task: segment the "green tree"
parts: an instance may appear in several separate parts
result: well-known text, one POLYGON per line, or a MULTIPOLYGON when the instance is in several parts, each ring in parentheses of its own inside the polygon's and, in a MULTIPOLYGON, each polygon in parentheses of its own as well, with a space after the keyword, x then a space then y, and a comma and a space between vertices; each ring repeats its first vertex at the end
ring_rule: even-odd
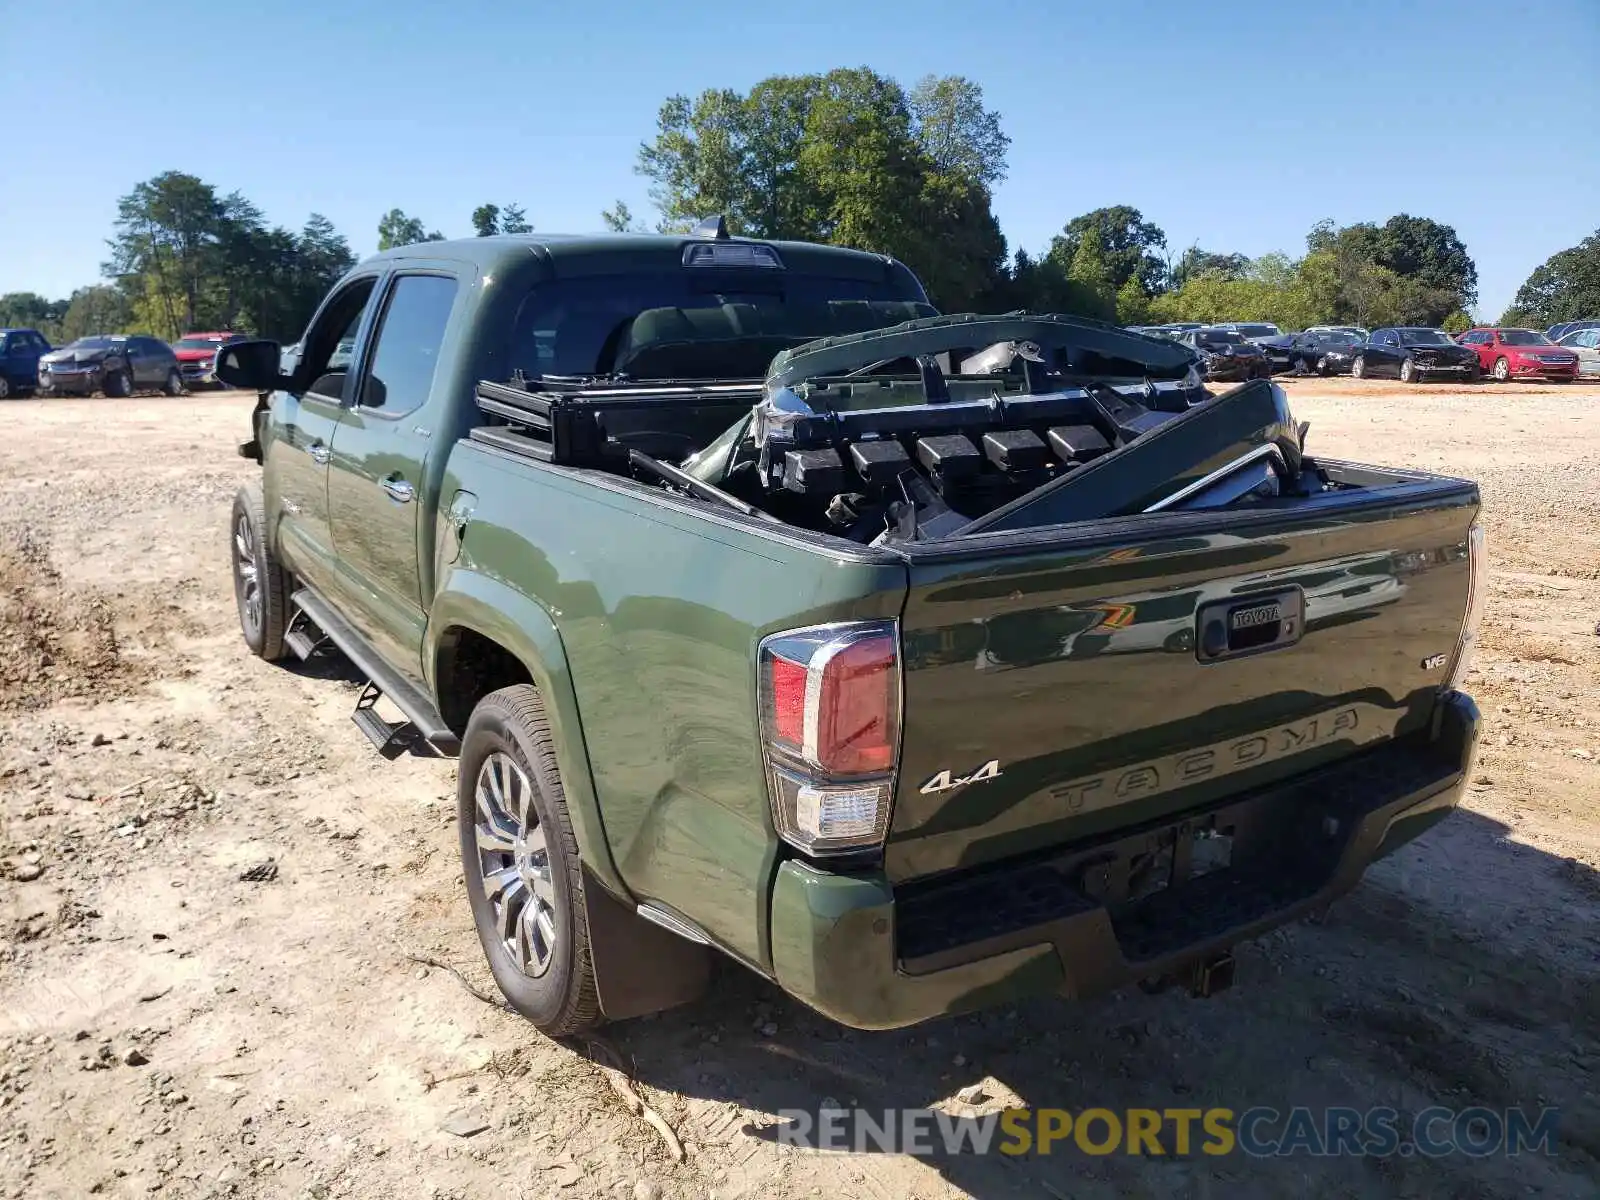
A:
POLYGON ((108 333, 127 332, 133 319, 132 307, 122 289, 109 285, 91 285, 74 292, 63 315, 59 336, 62 344, 85 336, 108 333))
POLYGON ((527 220, 523 209, 520 205, 508 203, 501 212, 500 221, 500 232, 504 234, 523 234, 531 232, 534 226, 527 220))
POLYGON ((1249 266, 1249 258, 1242 254, 1233 253, 1225 254, 1206 251, 1192 244, 1169 271, 1168 286, 1175 289, 1180 288, 1191 279, 1203 273, 1212 273, 1226 279, 1242 278, 1249 266))
POLYGON ((1553 255, 1533 271, 1517 292, 1511 307, 1502 318, 1502 323, 1532 325, 1543 328, 1556 323, 1593 317, 1600 313, 1600 228, 1576 245, 1553 255))
POLYGON ((938 77, 930 74, 921 79, 907 98, 912 118, 912 131, 938 175, 959 175, 991 189, 1004 179, 1010 139, 1002 130, 998 113, 985 108, 981 86, 962 76, 938 77))
POLYGON ((69 306, 70 300, 51 301, 34 292, 15 292, 0 296, 0 327, 24 327, 36 329, 48 340, 53 342, 59 339, 61 322, 69 306))
POLYGON ((1114 277, 1112 260, 1106 251, 1097 225, 1089 225, 1077 236, 1073 253, 1066 270, 1066 277, 1079 291, 1079 314, 1110 320, 1116 317, 1116 299, 1122 283, 1138 281, 1131 275, 1120 284, 1114 277))
POLYGON ((471 221, 477 237, 485 237, 494 235, 500 232, 499 224, 500 214, 499 206, 492 204, 484 204, 477 207, 471 214, 471 221))
MULTIPOLYGON (((515 204, 508 204, 503 208, 490 202, 477 207, 471 214, 471 220, 476 236, 485 237, 500 234, 518 234, 530 232, 533 227, 526 219, 523 208, 515 204)), ((432 240, 438 240, 436 235, 432 240)))
POLYGON ((651 194, 666 228, 681 228, 709 214, 721 213, 735 234, 831 242, 894 255, 916 270, 936 303, 950 309, 973 308, 992 295, 1004 274, 1005 243, 993 215, 987 181, 1003 169, 1003 134, 997 142, 998 118, 982 109, 980 90, 965 80, 923 81, 916 105, 897 82, 863 67, 815 75, 770 77, 743 94, 725 88, 669 98, 660 108, 656 138, 640 148, 637 170, 651 181, 651 194))
POLYGON ((224 239, 235 238, 240 228, 259 221, 259 213, 237 192, 224 199, 198 177, 170 170, 140 184, 119 200, 110 260, 104 271, 122 280, 124 289, 134 301, 137 316, 153 332, 169 338, 198 326, 209 285, 225 269, 224 239))
POLYGON ((1376 262, 1397 275, 1414 281, 1430 305, 1431 324, 1436 323, 1452 310, 1471 308, 1477 301, 1477 271, 1474 263, 1454 229, 1431 219, 1402 213, 1391 217, 1378 231, 1376 239, 1376 262))
POLYGON ((1399 213, 1380 226, 1367 221, 1340 228, 1329 219, 1317 223, 1307 236, 1308 251, 1332 256, 1340 280, 1336 319, 1367 325, 1392 323, 1436 325, 1452 312, 1470 308, 1477 298, 1477 270, 1453 228, 1429 219, 1399 213))
POLYGON ((1145 220, 1139 210, 1125 205, 1099 209, 1073 218, 1053 240, 1047 255, 1069 270, 1084 237, 1093 229, 1099 241, 1099 253, 1103 255, 1112 292, 1116 292, 1131 278, 1137 278, 1147 295, 1162 291, 1167 267, 1159 252, 1166 247, 1165 235, 1159 227, 1145 220))
POLYGON ((642 230, 625 201, 618 199, 612 207, 601 212, 601 219, 607 229, 613 232, 638 232, 642 230))
POLYGON ((399 209, 394 207, 381 218, 378 227, 378 249, 382 251, 397 247, 444 239, 443 235, 436 231, 428 232, 420 219, 409 216, 399 209))

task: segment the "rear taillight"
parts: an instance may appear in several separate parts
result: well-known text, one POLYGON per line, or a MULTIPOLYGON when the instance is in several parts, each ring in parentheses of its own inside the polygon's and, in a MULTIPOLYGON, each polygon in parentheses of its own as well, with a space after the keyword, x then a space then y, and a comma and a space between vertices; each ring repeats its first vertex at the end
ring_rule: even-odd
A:
POLYGON ((1470 529, 1467 542, 1469 573, 1469 596, 1457 645, 1444 690, 1455 690, 1461 687, 1470 668, 1476 642, 1476 634, 1487 596, 1487 568, 1485 534, 1481 525, 1474 523, 1470 529))
POLYGON ((880 846, 887 832, 900 739, 901 677, 898 630, 891 620, 808 627, 772 635, 762 641, 758 656, 761 728, 775 828, 787 842, 812 855, 880 846))

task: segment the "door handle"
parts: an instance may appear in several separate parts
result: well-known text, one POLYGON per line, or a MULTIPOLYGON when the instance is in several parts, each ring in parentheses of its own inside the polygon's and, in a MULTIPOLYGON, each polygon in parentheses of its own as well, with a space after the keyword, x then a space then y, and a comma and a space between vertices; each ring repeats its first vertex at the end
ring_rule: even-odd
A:
POLYGON ((391 499, 401 503, 405 503, 411 501, 414 495, 414 489, 412 485, 403 479, 390 477, 382 480, 382 486, 391 499))
POLYGON ((325 464, 329 461, 330 453, 326 445, 319 442, 311 444, 307 447, 307 451, 314 461, 320 464, 325 464))

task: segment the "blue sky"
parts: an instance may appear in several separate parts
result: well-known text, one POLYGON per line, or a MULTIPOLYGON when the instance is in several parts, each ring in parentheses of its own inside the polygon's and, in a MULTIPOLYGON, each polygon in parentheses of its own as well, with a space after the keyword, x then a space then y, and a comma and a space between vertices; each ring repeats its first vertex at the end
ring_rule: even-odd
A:
POLYGON ((450 235, 465 235, 477 203, 517 201, 540 230, 596 230, 601 209, 620 196, 649 216, 647 185, 632 169, 663 97, 719 85, 743 89, 766 75, 867 64, 908 84, 927 72, 977 79, 1012 139, 1009 173, 994 206, 1011 245, 1040 250, 1070 217, 1101 205, 1130 203, 1165 230, 1172 247, 1300 254, 1306 229, 1324 215, 1342 224, 1406 211, 1454 225, 1479 265, 1482 312, 1496 317, 1534 266, 1600 228, 1600 4, 1595 1, 1295 4, 1284 2, 929 0, 914 6, 819 0, 783 9, 714 0, 578 4, 335 0, 276 0, 259 18, 147 0, 10 0, 1 75, 8 112, 40 135, 12 141, 0 215, 0 288, 59 296, 96 279, 120 194, 163 169, 182 169, 255 200, 271 221, 297 228, 312 210, 329 216, 361 255, 374 250, 379 215, 396 205, 450 235))

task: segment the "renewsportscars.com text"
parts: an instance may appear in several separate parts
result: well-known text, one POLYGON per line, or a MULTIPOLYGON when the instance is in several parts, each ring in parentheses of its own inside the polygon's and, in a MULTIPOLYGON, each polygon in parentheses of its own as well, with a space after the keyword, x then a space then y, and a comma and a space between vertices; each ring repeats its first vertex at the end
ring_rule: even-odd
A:
POLYGON ((1171 1156, 1244 1154, 1254 1157, 1512 1156, 1531 1153, 1554 1154, 1558 1109, 1429 1108, 1408 1114, 1389 1107, 1253 1108, 1010 1109, 976 1116, 959 1116, 932 1109, 871 1110, 825 1107, 820 1111, 778 1110, 777 1143, 824 1151, 902 1153, 917 1156, 999 1153, 1016 1156, 1074 1152, 1089 1155, 1171 1156))

